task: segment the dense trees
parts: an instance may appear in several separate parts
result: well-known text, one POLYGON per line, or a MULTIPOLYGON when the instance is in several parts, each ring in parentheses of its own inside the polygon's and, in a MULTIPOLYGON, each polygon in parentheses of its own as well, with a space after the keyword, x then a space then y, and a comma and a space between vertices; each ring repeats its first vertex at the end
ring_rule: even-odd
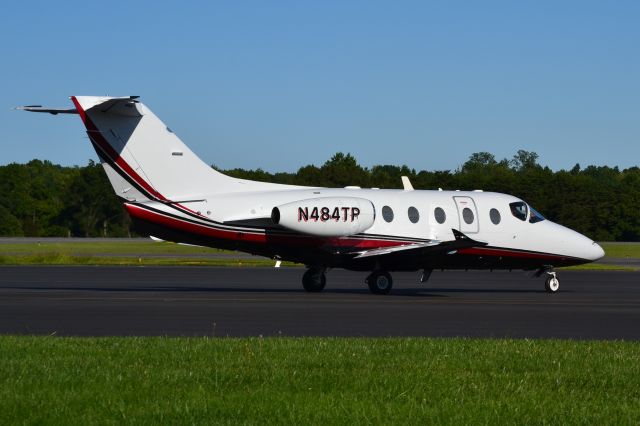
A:
MULTIPOLYGON (((408 175, 416 189, 454 189, 469 190, 478 189, 508 193, 524 199, 549 218, 598 240, 640 241, 640 169, 635 167, 621 171, 617 168, 591 166, 584 168, 577 164, 570 170, 553 171, 540 165, 537 153, 519 150, 512 159, 497 160, 494 155, 486 152, 475 153, 456 171, 416 171, 405 166, 379 165, 368 168, 360 166, 351 154, 337 153, 321 166, 309 165, 302 167, 295 173, 271 173, 261 170, 231 169, 222 172, 242 178, 289 184, 341 187, 351 185, 364 187, 401 188, 401 175, 408 175)), ((34 160, 26 164, 11 164, 0 167, 0 236, 130 236, 130 221, 114 194, 100 165, 91 162, 85 167, 62 167, 46 161, 34 160)))
POLYGON ((0 167, 0 236, 129 236, 129 219, 113 191, 100 164, 91 161, 86 167, 63 167, 47 161, 33 160, 26 164, 11 164, 0 167))

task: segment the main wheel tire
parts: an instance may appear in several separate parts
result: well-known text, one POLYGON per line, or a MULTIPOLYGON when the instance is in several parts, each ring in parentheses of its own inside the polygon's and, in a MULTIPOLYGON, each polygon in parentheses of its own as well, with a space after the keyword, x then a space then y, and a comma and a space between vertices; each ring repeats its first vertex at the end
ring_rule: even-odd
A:
POLYGON ((546 279, 545 284, 545 288, 548 293, 554 293, 558 292, 560 285, 559 280, 554 276, 550 276, 546 279))
POLYGON ((324 271, 325 270, 321 270, 313 268, 309 268, 303 275, 302 280, 303 288, 308 292, 321 292, 325 288, 326 282, 326 277, 324 271))
POLYGON ((388 272, 384 271, 376 271, 371 274, 367 277, 366 282, 372 294, 389 294, 391 290, 393 285, 393 281, 391 276, 388 272))

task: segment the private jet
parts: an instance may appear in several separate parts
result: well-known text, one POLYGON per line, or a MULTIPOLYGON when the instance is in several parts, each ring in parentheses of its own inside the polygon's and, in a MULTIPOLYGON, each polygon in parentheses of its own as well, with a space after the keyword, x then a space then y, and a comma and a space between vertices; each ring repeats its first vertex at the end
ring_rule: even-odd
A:
POLYGON ((464 269, 535 271, 534 276, 544 276, 546 292, 556 293, 561 285, 554 268, 588 263, 602 258, 604 250, 588 237, 546 219, 523 200, 507 194, 479 191, 415 190, 407 177, 402 177, 403 190, 353 187, 335 188, 292 186, 239 179, 222 174, 197 157, 137 96, 121 97, 71 96, 73 108, 55 109, 34 105, 19 107, 23 111, 79 115, 115 192, 122 201, 138 232, 166 241, 241 251, 274 259, 277 263, 289 261, 306 265, 301 284, 307 292, 320 292, 325 288, 327 270, 337 268, 368 272, 365 282, 373 294, 388 294, 394 285, 390 271, 422 271, 420 281, 426 283, 433 270, 464 269))

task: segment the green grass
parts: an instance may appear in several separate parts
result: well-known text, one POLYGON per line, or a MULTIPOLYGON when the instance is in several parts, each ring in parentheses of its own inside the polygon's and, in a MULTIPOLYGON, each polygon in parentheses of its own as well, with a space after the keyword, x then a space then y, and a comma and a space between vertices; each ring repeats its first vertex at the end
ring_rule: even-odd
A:
POLYGON ((173 254, 182 256, 193 254, 201 255, 215 253, 233 253, 235 252, 202 247, 188 246, 165 242, 156 242, 151 240, 127 239, 120 241, 101 241, 94 239, 89 239, 85 242, 49 242, 35 239, 24 243, 6 243, 0 244, 0 254, 27 255, 57 253, 68 255, 85 256, 108 254, 125 254, 135 255, 139 253, 158 255, 169 255, 173 254))
MULTIPOLYGON (((201 266, 237 266, 246 267, 257 266, 261 267, 274 265, 275 261, 267 258, 257 257, 248 258, 238 252, 202 247, 188 246, 165 242, 156 242, 148 240, 97 241, 92 239, 85 242, 51 242, 37 240, 21 243, 6 243, 0 244, 0 265, 139 265, 143 266, 174 265, 188 266, 192 265, 201 266)), ((283 262, 282 266, 288 267, 297 265, 290 262, 283 262)))
POLYGON ((580 265, 565 267, 555 268, 562 270, 590 271, 626 271, 631 272, 638 271, 639 268, 633 266, 610 264, 592 263, 580 265))
MULTIPOLYGON (((147 240, 97 241, 93 239, 84 242, 48 242, 44 240, 34 240, 33 242, 0 244, 0 264, 11 265, 30 265, 37 264, 60 265, 189 265, 214 266, 273 266, 274 261, 260 257, 246 258, 236 252, 202 247, 187 246, 165 242, 161 243, 147 240)), ((640 243, 601 243, 608 258, 629 258, 640 259, 640 243)), ((638 269, 631 266, 595 263, 568 268, 575 270, 609 270, 634 271, 638 269)), ((289 262, 283 262, 283 266, 300 266, 289 262)))
MULTIPOLYGON (((148 266, 207 266, 230 267, 273 267, 276 261, 266 258, 194 258, 182 257, 178 258, 166 257, 157 258, 143 255, 126 257, 116 256, 102 257, 98 255, 92 256, 73 256, 54 252, 31 255, 0 255, 0 265, 108 265, 116 265, 123 266, 127 265, 148 266)), ((299 266, 291 262, 282 262, 281 266, 286 267, 299 266)))
POLYGON ((118 424, 125 423, 144 424, 434 424, 640 424, 640 344, 636 342, 607 342, 540 340, 489 340, 409 338, 368 339, 362 338, 251 338, 247 339, 167 338, 76 338, 0 336, 0 424, 118 424))
POLYGON ((640 259, 640 243, 600 243, 601 247, 605 250, 606 257, 613 258, 627 258, 640 259))

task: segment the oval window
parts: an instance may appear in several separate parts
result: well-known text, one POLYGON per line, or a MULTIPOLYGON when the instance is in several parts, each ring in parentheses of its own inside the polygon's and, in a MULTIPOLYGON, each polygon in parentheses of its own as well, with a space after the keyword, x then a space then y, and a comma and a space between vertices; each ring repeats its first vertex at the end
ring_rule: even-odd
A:
POLYGON ((434 215, 436 220, 439 224, 443 224, 446 220, 446 216, 445 212, 442 208, 438 207, 434 210, 434 215))
POLYGON ((393 210, 388 206, 384 206, 382 209, 382 215, 384 219, 386 222, 390 222, 393 220, 394 216, 393 210))
POLYGON ((462 214, 464 221, 468 224, 472 224, 474 220, 474 215, 471 209, 467 207, 465 207, 462 212, 462 214))
POLYGON ((408 208, 408 216, 409 220, 413 223, 417 223, 419 220, 419 214, 418 210, 414 207, 413 206, 408 208))
POLYGON ((498 225, 499 224, 501 220, 501 216, 498 210, 494 208, 492 208, 489 213, 491 222, 496 225, 498 225))

